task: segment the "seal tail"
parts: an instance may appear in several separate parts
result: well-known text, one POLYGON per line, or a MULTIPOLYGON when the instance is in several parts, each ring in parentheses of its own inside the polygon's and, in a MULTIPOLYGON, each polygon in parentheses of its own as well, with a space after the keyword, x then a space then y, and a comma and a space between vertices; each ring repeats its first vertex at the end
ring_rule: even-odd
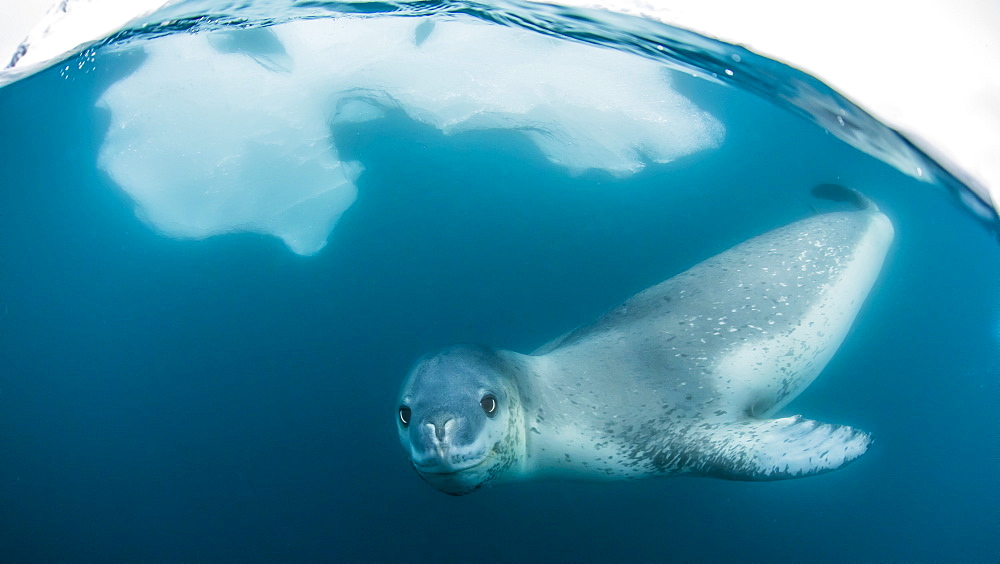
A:
POLYGON ((878 211, 878 207, 869 199, 858 191, 843 186, 838 184, 826 183, 815 186, 810 192, 814 197, 835 202, 842 202, 850 204, 859 210, 865 210, 878 211))

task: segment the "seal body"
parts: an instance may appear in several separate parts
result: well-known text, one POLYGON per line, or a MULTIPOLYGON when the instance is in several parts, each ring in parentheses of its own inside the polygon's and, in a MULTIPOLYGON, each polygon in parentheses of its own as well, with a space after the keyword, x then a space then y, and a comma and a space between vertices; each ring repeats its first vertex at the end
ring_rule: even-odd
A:
POLYGON ((420 360, 409 375, 400 399, 399 436, 417 471, 431 484, 450 494, 464 494, 490 482, 546 477, 615 479, 684 474, 743 480, 772 480, 812 475, 839 468, 864 453, 871 440, 867 434, 846 426, 822 423, 799 417, 769 418, 813 382, 841 344, 878 275, 893 236, 892 224, 871 204, 861 210, 821 214, 753 238, 640 293, 587 326, 574 330, 528 355, 476 347, 456 347, 420 360))

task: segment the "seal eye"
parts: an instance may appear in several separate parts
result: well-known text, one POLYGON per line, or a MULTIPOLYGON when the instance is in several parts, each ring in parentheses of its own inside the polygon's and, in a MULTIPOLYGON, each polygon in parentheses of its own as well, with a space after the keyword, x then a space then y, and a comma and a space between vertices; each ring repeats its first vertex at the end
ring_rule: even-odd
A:
POLYGON ((497 408, 498 404, 495 396, 491 394, 487 394, 481 399, 480 404, 485 413, 490 417, 493 417, 496 413, 497 408))
POLYGON ((405 405, 399 407, 398 413, 399 419, 403 427, 408 427, 411 417, 411 409, 405 405))

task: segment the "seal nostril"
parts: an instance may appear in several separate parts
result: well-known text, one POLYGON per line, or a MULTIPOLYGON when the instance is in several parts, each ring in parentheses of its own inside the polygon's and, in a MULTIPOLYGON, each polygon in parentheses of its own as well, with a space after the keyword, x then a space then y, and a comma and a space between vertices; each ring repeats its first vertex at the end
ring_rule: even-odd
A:
POLYGON ((451 425, 448 424, 452 422, 451 418, 445 420, 439 425, 434 426, 435 430, 435 434, 438 440, 443 441, 446 437, 448 429, 451 425))

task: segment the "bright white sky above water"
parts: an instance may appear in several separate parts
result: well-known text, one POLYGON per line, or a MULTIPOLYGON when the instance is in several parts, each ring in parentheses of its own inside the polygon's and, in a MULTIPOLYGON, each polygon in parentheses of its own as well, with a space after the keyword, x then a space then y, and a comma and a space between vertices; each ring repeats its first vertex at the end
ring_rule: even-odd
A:
MULTIPOLYGON (((762 0, 751 3, 729 0, 560 0, 561 4, 602 8, 649 17, 732 43, 739 44, 802 69, 822 79, 892 127, 902 131, 926 151, 942 160, 953 172, 990 191, 994 202, 1000 201, 1000 76, 991 71, 1000 57, 1000 4, 994 0, 895 0, 891 1, 845 0, 818 3, 787 0, 762 0)), ((8 0, 0 4, 0 59, 6 59, 32 28, 33 50, 17 69, 0 72, 0 85, 32 71, 32 63, 42 67, 116 30, 136 17, 170 3, 164 0, 69 0, 67 14, 54 13, 42 25, 35 27, 52 0, 8 0)))
POLYGON ((1000 2, 993 0, 842 0, 835 2, 803 2, 799 0, 763 0, 752 2, 733 0, 559 0, 564 5, 601 7, 670 23, 728 43, 744 45, 753 51, 802 69, 819 78, 898 131, 944 165, 957 164, 960 178, 990 192, 995 208, 1000 200, 1000 73, 993 71, 1000 60, 1000 2))

